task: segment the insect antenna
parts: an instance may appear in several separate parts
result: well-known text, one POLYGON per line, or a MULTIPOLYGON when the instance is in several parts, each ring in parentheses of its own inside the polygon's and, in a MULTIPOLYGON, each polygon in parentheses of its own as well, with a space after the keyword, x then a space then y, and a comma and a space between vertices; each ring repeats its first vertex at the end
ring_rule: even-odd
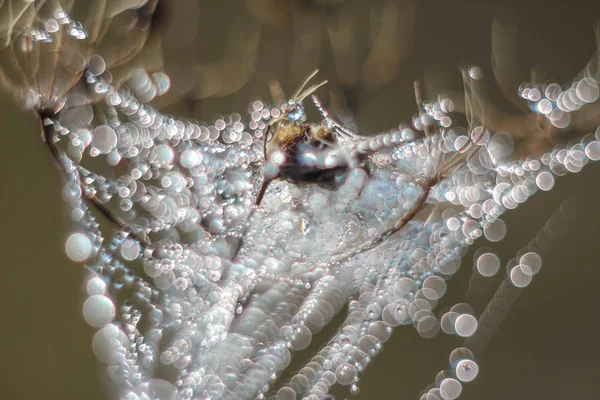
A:
POLYGON ((299 87, 294 93, 291 98, 292 99, 296 99, 300 97, 300 94, 304 88, 313 77, 317 75, 318 71, 318 69, 315 69, 303 82, 299 87))
POLYGON ((344 127, 337 121, 331 117, 329 113, 323 105, 316 95, 312 95, 311 98, 315 106, 323 118, 328 127, 330 127, 335 134, 340 138, 348 140, 357 140, 363 138, 358 135, 352 132, 344 127))

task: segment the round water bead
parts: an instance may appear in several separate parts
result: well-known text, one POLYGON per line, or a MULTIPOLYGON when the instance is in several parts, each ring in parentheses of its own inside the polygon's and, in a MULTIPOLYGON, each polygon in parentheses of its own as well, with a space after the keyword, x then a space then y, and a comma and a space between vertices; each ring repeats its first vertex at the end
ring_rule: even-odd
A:
POLYGON ((550 172, 544 171, 543 170, 536 178, 536 183, 539 188, 544 191, 547 191, 552 189, 554 185, 554 177, 550 172))
POLYGON ((434 388, 423 394, 420 398, 420 400, 442 400, 441 393, 440 395, 440 391, 438 388, 434 388))
POLYGON ((104 73, 106 69, 106 63, 104 59, 100 56, 98 55, 94 55, 92 56, 91 56, 88 62, 87 71, 88 72, 95 76, 98 76, 104 73))
POLYGON ((459 380, 463 382, 470 382, 475 379, 478 374, 479 370, 478 364, 474 361, 469 359, 460 360, 456 366, 456 375, 459 380))
POLYGON ((455 329, 457 334, 462 337, 469 337, 473 335, 477 329, 478 324, 477 320, 473 315, 469 314, 462 314, 457 317, 455 323, 455 329))
POLYGON ((461 383, 457 380, 452 378, 446 378, 441 382, 440 387, 441 395, 444 400, 452 400, 456 399, 460 395, 462 391, 462 387, 461 383))
POLYGON ((411 297, 417 289, 416 283, 410 278, 403 277, 397 281, 393 289, 394 295, 398 297, 404 297, 410 299, 411 297))
POLYGON ((275 399, 278 400, 296 400, 296 394, 294 390, 289 387, 282 387, 277 393, 275 399))
POLYGON ((472 352, 469 348, 464 347, 460 347, 453 350, 450 355, 449 358, 450 365, 454 367, 456 367, 460 361, 465 360, 471 360, 475 357, 474 356, 472 352))
POLYGON ((111 152, 117 143, 117 136, 114 130, 110 127, 106 125, 101 125, 94 129, 94 136, 92 141, 91 146, 98 151, 99 154, 107 154, 111 152))
POLYGON ((357 371, 355 367, 347 363, 343 363, 337 367, 335 372, 338 383, 345 386, 349 385, 353 383, 357 375, 357 371))
POLYGON ((151 77, 157 90, 157 95, 161 96, 162 95, 166 93, 169 89, 171 85, 170 77, 166 74, 161 72, 156 72, 158 73, 153 73, 151 77))
POLYGON ((165 380, 159 379, 153 379, 148 382, 148 390, 147 395, 153 400, 174 400, 177 394, 177 390, 175 386, 169 382, 165 380))
POLYGON ((520 257, 520 266, 523 272, 528 275, 534 275, 538 273, 542 266, 542 260, 539 254, 533 252, 529 252, 520 257))
POLYGON ((384 322, 390 326, 394 327, 403 324, 410 323, 410 321, 407 310, 406 306, 402 304, 391 303, 387 305, 384 309, 382 313, 382 318, 384 322))
POLYGON ((91 296, 94 295, 104 295, 106 292, 106 283, 102 279, 98 277, 95 277, 91 279, 87 282, 86 289, 87 294, 91 296))
POLYGON ((439 300, 445 294, 447 286, 445 281, 441 277, 437 276, 431 276, 426 278, 422 286, 423 293, 425 297, 429 300, 439 300))
POLYGON ((298 324, 293 326, 294 333, 291 342, 291 349, 296 351, 305 349, 310 343, 312 338, 312 334, 306 326, 298 324))
POLYGON ((380 321, 376 321, 369 324, 368 330, 368 334, 372 335, 378 339, 380 343, 384 343, 388 340, 391 335, 392 331, 384 322, 380 321))
POLYGON ((308 390, 310 383, 310 382, 307 377, 301 374, 297 374, 291 379, 289 384, 294 390, 295 391, 300 393, 304 393, 308 390))
POLYGON ((100 361, 106 364, 116 364, 123 361, 126 353, 126 349, 129 345, 129 341, 125 333, 116 326, 112 324, 109 324, 97 331, 93 338, 92 344, 93 352, 100 361))
POLYGON ((76 262, 83 262, 87 260, 92 255, 93 249, 92 243, 89 237, 84 233, 79 232, 71 234, 67 239, 65 246, 65 250, 68 257, 72 260, 76 262))
POLYGON ((588 158, 593 161, 597 161, 600 160, 600 142, 596 141, 591 141, 585 148, 585 153, 588 158))
POLYGON ((173 149, 169 146, 165 144, 161 144, 157 146, 156 147, 156 161, 162 165, 168 165, 172 163, 174 159, 175 155, 173 149))
POLYGON ((497 273, 500 268, 500 259, 495 254, 491 253, 484 253, 477 259, 476 266, 479 273, 485 277, 489 277, 493 276, 497 273))
POLYGON ((112 301, 108 297, 101 295, 92 295, 84 302, 83 309, 83 315, 85 320, 91 325, 98 328, 102 327, 112 322, 115 316, 115 307, 112 301))
POLYGON ((492 242, 496 242, 500 241, 505 237, 507 230, 505 222, 502 219, 498 219, 493 222, 489 224, 484 227, 484 234, 487 239, 492 242))
POLYGON ((437 318, 432 315, 427 315, 426 317, 420 318, 416 326, 417 331, 420 336, 424 338, 429 339, 435 337, 439 332, 440 328, 440 324, 437 318))
POLYGON ((128 238, 122 243, 121 248, 121 254, 124 259, 129 261, 134 260, 138 257, 141 251, 141 246, 137 241, 128 238))
POLYGON ((455 324, 457 319, 459 315, 458 313, 450 311, 442 315, 441 320, 440 318, 440 323, 442 331, 447 334, 452 335, 456 334, 455 324))
POLYGON ((194 167, 202 161, 203 157, 202 153, 195 149, 188 149, 183 152, 180 157, 180 162, 182 166, 189 169, 194 167))
POLYGON ((524 268, 520 265, 519 265, 510 270, 510 279, 514 286, 521 288, 523 288, 527 286, 531 283, 532 279, 532 274, 525 272, 524 268))

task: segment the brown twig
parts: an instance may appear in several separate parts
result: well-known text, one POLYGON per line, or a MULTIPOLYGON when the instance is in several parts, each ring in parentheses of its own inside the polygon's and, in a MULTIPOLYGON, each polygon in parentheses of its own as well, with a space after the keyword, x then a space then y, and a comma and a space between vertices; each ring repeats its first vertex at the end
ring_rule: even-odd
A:
MULTIPOLYGON (((87 196, 85 193, 86 186, 79 179, 79 184, 83 194, 83 197, 88 205, 96 209, 103 215, 113 224, 119 229, 128 233, 131 237, 137 241, 145 248, 151 247, 151 242, 142 234, 137 233, 130 225, 121 218, 115 214, 95 196, 87 196)), ((69 174, 61 160, 61 152, 54 142, 52 133, 51 124, 45 124, 50 118, 48 114, 52 114, 55 112, 42 110, 37 112, 42 126, 42 133, 44 140, 50 151, 59 169, 65 175, 69 174)))

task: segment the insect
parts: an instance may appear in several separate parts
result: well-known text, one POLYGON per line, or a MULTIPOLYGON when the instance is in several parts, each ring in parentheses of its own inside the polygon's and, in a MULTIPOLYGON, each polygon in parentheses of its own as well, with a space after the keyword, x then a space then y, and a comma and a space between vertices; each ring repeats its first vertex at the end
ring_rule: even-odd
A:
POLYGON ((353 153, 341 147, 341 142, 355 141, 362 138, 349 131, 331 117, 320 101, 313 93, 328 82, 324 81, 304 89, 309 82, 319 71, 315 70, 307 78, 287 103, 281 115, 269 122, 264 131, 264 157, 267 162, 263 182, 256 198, 255 205, 259 206, 270 182, 275 179, 282 179, 295 184, 315 184, 333 190, 343 183, 348 170, 360 164, 362 160, 353 153), (321 124, 307 123, 303 102, 309 95, 323 118, 321 124), (272 131, 270 139, 268 137, 272 131))

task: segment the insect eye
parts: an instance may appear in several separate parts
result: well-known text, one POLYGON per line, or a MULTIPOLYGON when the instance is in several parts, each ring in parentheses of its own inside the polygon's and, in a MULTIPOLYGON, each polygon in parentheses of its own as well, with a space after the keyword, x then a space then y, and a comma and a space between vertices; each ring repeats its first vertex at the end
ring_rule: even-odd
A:
POLYGON ((290 109, 287 114, 287 118, 292 121, 304 122, 306 119, 304 108, 302 104, 297 104, 293 106, 290 109))

